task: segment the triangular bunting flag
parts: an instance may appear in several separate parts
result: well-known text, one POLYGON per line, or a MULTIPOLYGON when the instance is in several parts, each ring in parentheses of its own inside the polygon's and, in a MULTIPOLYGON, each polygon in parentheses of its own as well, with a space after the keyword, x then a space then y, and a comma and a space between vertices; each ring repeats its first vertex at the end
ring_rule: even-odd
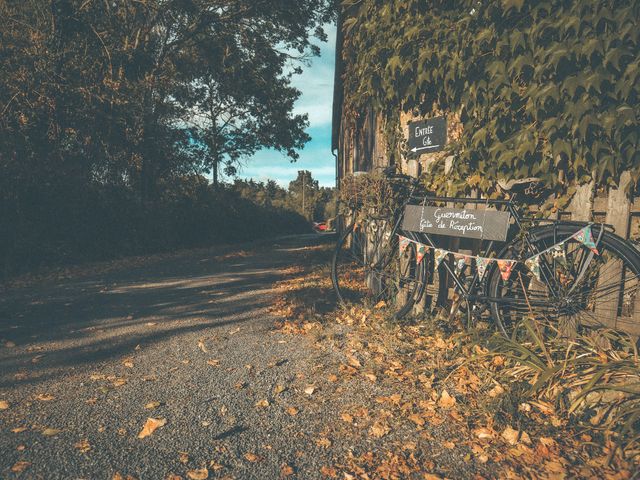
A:
POLYGON ((412 241, 408 238, 400 235, 399 238, 399 252, 401 256, 404 253, 408 246, 411 242, 412 241))
POLYGON ((482 257, 477 257, 475 258, 477 270, 480 279, 482 279, 485 273, 487 268, 490 261, 492 261, 491 259, 482 257))
POLYGON ((420 264, 428 250, 428 246, 425 245, 420 243, 416 243, 417 247, 416 252, 416 264, 420 264))
POLYGON ((593 236, 591 230, 591 224, 583 228, 574 234, 573 237, 584 245, 592 251, 597 255, 600 255, 593 240, 593 236))
POLYGON ((539 258, 539 254, 529 258, 525 260, 525 264, 526 266, 532 273, 538 281, 542 282, 540 270, 539 258))
POLYGON ((504 281, 507 281, 511 275, 513 267, 517 262, 513 260, 497 260, 499 271, 500 269, 501 276, 504 281))
POLYGON ((460 273, 464 268, 466 264, 465 257, 463 256, 455 255, 456 260, 455 271, 456 275, 460 273))
POLYGON ((439 249, 435 249, 434 254, 435 266, 436 270, 440 265, 442 261, 446 256, 449 252, 446 250, 439 249))

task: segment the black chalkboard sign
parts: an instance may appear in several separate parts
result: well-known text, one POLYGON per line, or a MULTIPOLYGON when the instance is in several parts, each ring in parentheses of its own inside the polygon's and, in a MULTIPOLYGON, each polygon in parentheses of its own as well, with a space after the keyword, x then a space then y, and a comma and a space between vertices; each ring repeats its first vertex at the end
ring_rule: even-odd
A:
POLYGON ((492 210, 460 209, 443 207, 436 207, 416 205, 406 205, 402 228, 408 231, 421 232, 451 236, 479 239, 503 241, 507 240, 507 232, 509 227, 510 217, 509 212, 496 211, 492 210))
POLYGON ((446 118, 443 116, 421 121, 413 122, 409 122, 408 127, 409 131, 408 142, 408 148, 412 153, 417 155, 442 150, 446 144, 447 140, 447 131, 446 118))

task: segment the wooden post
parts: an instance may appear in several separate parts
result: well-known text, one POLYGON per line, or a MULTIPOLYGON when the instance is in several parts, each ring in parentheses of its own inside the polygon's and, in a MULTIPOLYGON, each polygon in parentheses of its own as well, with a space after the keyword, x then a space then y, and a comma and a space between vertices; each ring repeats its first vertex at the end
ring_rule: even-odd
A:
MULTIPOLYGON (((632 203, 627 192, 632 182, 630 172, 622 172, 618 188, 610 188, 608 196, 606 218, 605 222, 614 226, 616 234, 625 239, 627 238, 629 231, 629 222, 632 203)), ((595 310, 598 317, 602 316, 601 320, 604 325, 611 328, 616 328, 620 293, 618 289, 599 299, 595 306, 595 310)), ((623 271, 621 262, 617 260, 610 260, 604 267, 607 271, 607 281, 623 281, 623 271)))
POLYGON ((594 180, 586 184, 578 186, 575 194, 568 208, 574 221, 590 221, 592 217, 592 213, 594 200, 594 180))

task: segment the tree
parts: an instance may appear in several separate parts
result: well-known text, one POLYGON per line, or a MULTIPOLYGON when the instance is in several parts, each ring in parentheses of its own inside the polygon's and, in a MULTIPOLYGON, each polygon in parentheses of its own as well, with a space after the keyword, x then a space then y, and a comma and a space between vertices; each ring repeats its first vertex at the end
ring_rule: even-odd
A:
POLYGON ((306 170, 299 170, 296 179, 290 182, 289 187, 289 191, 292 203, 291 208, 299 212, 307 219, 313 219, 316 206, 319 199, 319 186, 318 181, 313 179, 310 171, 306 170))

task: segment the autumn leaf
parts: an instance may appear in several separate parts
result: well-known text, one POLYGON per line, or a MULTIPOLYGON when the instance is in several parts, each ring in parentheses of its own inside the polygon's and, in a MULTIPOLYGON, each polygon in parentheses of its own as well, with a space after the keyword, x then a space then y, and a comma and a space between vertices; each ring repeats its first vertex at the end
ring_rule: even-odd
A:
POLYGON ((293 416, 297 415, 299 411, 297 408, 293 407, 288 407, 286 410, 286 411, 289 415, 293 416))
POLYGON ((454 442, 448 441, 444 441, 442 444, 445 448, 450 449, 452 449, 456 446, 454 442))
POLYGON ((46 402, 48 401, 52 401, 56 398, 55 397, 49 394, 38 394, 36 397, 37 400, 46 402))
POLYGON ((380 438, 389 433, 390 429, 390 427, 384 423, 380 422, 375 422, 370 429, 370 434, 376 438, 380 438))
POLYGON ((263 459, 259 456, 249 452, 244 454, 244 458, 248 461, 253 463, 258 462, 263 459))
POLYGON ((342 420, 348 423, 352 423, 353 421, 353 416, 349 414, 345 413, 344 412, 341 416, 342 420))
POLYGON ((337 382, 338 380, 338 379, 337 375, 333 374, 330 374, 327 378, 328 381, 331 382, 337 382))
POLYGON ((211 366, 219 366, 220 362, 220 360, 216 359, 209 359, 208 361, 207 359, 207 364, 211 366))
POLYGON ((10 406, 10 404, 5 400, 0 400, 0 410, 5 410, 9 408, 10 406))
POLYGON ((42 432, 43 435, 48 436, 54 436, 58 434, 62 431, 61 429, 47 428, 45 428, 42 432))
POLYGON ((209 477, 209 473, 208 469, 205 467, 200 469, 187 471, 187 477, 192 480, 205 480, 209 477))
POLYGON ((267 399, 263 399, 256 402, 255 406, 259 408, 265 408, 269 406, 270 404, 268 400, 267 399))
POLYGON ((198 342, 198 348, 203 351, 201 352, 208 353, 208 351, 205 345, 203 340, 201 338, 198 342))
POLYGON ((361 368, 362 366, 360 361, 356 358, 352 356, 348 356, 347 359, 348 364, 352 367, 355 368, 361 368))
POLYGON ((375 383, 377 380, 377 376, 371 373, 365 373, 364 376, 372 382, 375 383))
POLYGON ((320 469, 321 474, 327 477, 333 478, 337 478, 338 476, 336 469, 334 467, 324 466, 320 469))
POLYGON ((115 387, 119 387, 125 385, 127 382, 127 380, 123 378, 115 378, 117 379, 113 380, 112 385, 115 387))
POLYGON ((425 419, 421 416, 417 414, 410 414, 408 418, 414 423, 419 426, 423 426, 425 423, 425 419))
POLYGON ((286 389, 286 387, 282 385, 277 385, 274 387, 273 394, 275 396, 285 391, 286 389))
POLYGON ((14 433, 19 433, 23 432, 27 430, 27 427, 18 427, 11 430, 14 433))
POLYGON ((488 395, 493 398, 494 398, 504 393, 504 390, 502 386, 498 384, 492 389, 488 392, 488 395))
POLYGON ((155 430, 163 426, 167 423, 166 419, 161 419, 147 418, 145 424, 140 432, 136 438, 142 439, 149 436, 154 433, 155 430))
POLYGON ((315 391, 316 390, 315 386, 311 385, 308 385, 304 390, 304 392, 308 395, 312 395, 315 391))
POLYGON ((91 446, 87 439, 84 439, 74 444, 74 447, 80 451, 80 452, 85 453, 91 450, 91 446))
POLYGON ((128 359, 124 359, 123 362, 122 362, 125 367, 129 368, 133 368, 134 367, 133 360, 130 358, 126 358, 128 359))
POLYGON ((332 443, 331 440, 325 437, 322 437, 315 441, 316 445, 317 445, 323 448, 327 448, 331 447, 332 443))
POLYGON ((456 399, 450 395, 447 391, 448 390, 443 390, 439 400, 438 401, 438 405, 441 407, 446 408, 450 408, 456 404, 456 399))
POLYGON ((20 473, 22 472, 31 465, 31 463, 26 461, 18 461, 11 467, 11 471, 15 473, 20 473))
POLYGON ((294 468, 289 465, 286 464, 281 467, 280 476, 282 477, 286 477, 290 476, 294 474, 294 468))
POLYGON ((147 403, 144 407, 146 409, 154 409, 160 406, 162 404, 159 402, 155 401, 147 403))

